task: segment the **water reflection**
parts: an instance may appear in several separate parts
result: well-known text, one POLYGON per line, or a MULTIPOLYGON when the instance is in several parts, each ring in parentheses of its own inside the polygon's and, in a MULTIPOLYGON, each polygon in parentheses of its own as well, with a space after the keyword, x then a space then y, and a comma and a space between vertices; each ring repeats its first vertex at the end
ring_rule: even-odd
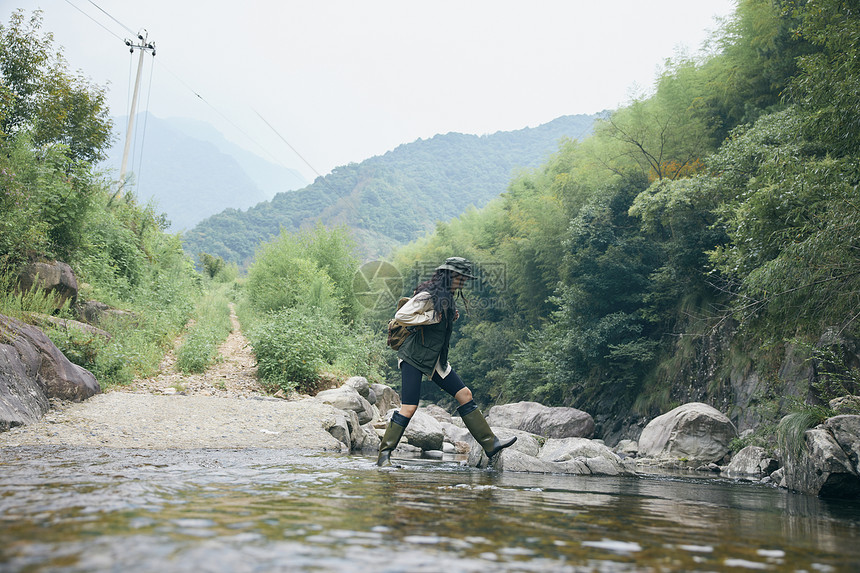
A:
POLYGON ((834 504, 753 484, 696 478, 618 478, 500 473, 467 469, 452 461, 407 460, 401 470, 377 470, 371 458, 262 450, 206 450, 170 451, 86 449, 0 448, 0 571, 271 571, 542 571, 695 571, 751 569, 840 571, 860 569, 860 549, 856 546, 860 525, 860 504, 834 504))

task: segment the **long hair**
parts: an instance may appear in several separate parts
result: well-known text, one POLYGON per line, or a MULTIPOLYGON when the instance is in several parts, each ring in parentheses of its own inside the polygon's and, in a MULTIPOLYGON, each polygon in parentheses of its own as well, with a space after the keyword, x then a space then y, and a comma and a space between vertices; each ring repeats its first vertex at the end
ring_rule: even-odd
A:
POLYGON ((419 284, 414 290, 413 295, 426 291, 430 293, 435 315, 440 318, 445 318, 447 311, 456 312, 456 306, 451 288, 453 275, 452 271, 445 269, 441 270, 436 270, 432 277, 428 280, 419 284))

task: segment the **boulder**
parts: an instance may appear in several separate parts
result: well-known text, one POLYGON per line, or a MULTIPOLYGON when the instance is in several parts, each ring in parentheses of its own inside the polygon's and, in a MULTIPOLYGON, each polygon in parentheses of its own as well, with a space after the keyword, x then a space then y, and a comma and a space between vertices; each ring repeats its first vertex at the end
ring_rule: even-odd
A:
POLYGON ((94 325, 109 323, 112 321, 116 322, 136 324, 138 320, 138 315, 130 311, 117 309, 99 301, 86 301, 77 305, 77 314, 79 319, 87 323, 94 325))
POLYGON ((536 402, 519 402, 510 404, 494 406, 489 410, 487 418, 489 423, 494 426, 516 429, 551 438, 582 437, 592 437, 595 427, 593 418, 587 413, 574 408, 560 407, 548 407, 536 402))
POLYGON ((14 363, 13 355, 17 354, 20 360, 28 366, 27 370, 32 375, 34 367, 37 377, 31 378, 31 384, 39 386, 46 397, 74 401, 81 401, 101 392, 100 386, 91 372, 70 362, 40 329, 0 314, 0 345, 9 356, 7 364, 14 363))
POLYGON ((446 422, 440 422, 441 427, 443 428, 444 436, 444 440, 452 444, 456 444, 458 442, 468 442, 471 436, 468 430, 460 427, 452 423, 446 422))
POLYGON ((804 436, 805 448, 797 455, 787 452, 784 467, 784 476, 786 487, 792 490, 828 498, 860 499, 860 477, 848 456, 830 431, 823 425, 806 431, 804 436))
POLYGON ((327 390, 320 392, 316 395, 316 399, 341 410, 356 412, 360 424, 365 424, 373 420, 375 414, 373 406, 356 391, 352 386, 344 384, 338 388, 327 390))
POLYGON ((42 358, 31 345, 19 344, 19 349, 11 344, 0 343, 0 431, 6 431, 13 427, 30 424, 39 420, 49 409, 49 401, 38 373, 42 358))
POLYGON ((548 439, 543 445, 537 457, 542 461, 560 464, 564 473, 572 473, 589 475, 619 475, 627 473, 619 458, 612 450, 602 443, 584 438, 565 438, 563 439, 548 439))
POLYGON ((399 408, 401 405, 401 401, 397 392, 391 387, 381 384, 372 384, 371 389, 374 393, 376 397, 375 405, 378 407, 379 412, 387 412, 393 408, 399 408))
POLYGON ((613 450, 620 456, 635 456, 638 454, 639 450, 638 442, 634 440, 620 440, 613 450))
POLYGON ((67 301, 73 306, 76 302, 78 291, 78 283, 73 271, 68 264, 58 261, 51 262, 36 262, 28 264, 20 270, 18 278, 18 288, 25 292, 35 288, 43 290, 55 296, 57 300, 56 308, 62 308, 67 301))
POLYGON ((639 439, 639 455, 656 458, 685 459, 695 463, 703 463, 720 462, 730 450, 730 441, 737 436, 737 430, 730 420, 723 414, 711 406, 701 403, 689 403, 678 407, 652 420, 643 430, 639 439))
POLYGON ((824 426, 833 436, 837 443, 847 456, 856 473, 860 474, 860 415, 839 415, 826 420, 824 426))
POLYGON ((444 433, 440 423, 430 415, 419 410, 412 417, 404 433, 404 435, 409 444, 420 448, 425 451, 442 449, 444 433))
POLYGON ((342 410, 336 410, 333 416, 328 416, 322 420, 323 428, 337 440, 342 444, 341 448, 343 452, 350 452, 352 445, 351 433, 350 431, 347 412, 342 410))
POLYGON ((846 395, 830 400, 829 404, 829 408, 839 415, 848 414, 860 414, 860 396, 852 395, 846 395))
MULTIPOLYGON (((361 396, 366 399, 368 399, 371 390, 368 382, 366 378, 359 376, 353 376, 346 380, 345 385, 353 388, 361 396)), ((374 403, 369 400, 368 401, 372 404, 374 403)))
MULTIPOLYGON (((497 436, 505 438, 516 436, 518 441, 498 454, 494 463, 498 464, 500 458, 507 455, 512 451, 516 451, 529 457, 536 458, 540 450, 541 437, 535 435, 524 431, 507 428, 502 428, 492 427, 492 429, 497 436)), ((469 466, 481 468, 487 467, 489 460, 483 449, 471 435, 469 435, 466 442, 469 446, 469 457, 467 463, 469 466)), ((500 469, 504 467, 504 462, 501 466, 495 465, 496 469, 500 469)))
POLYGON ((453 423, 453 418, 449 412, 443 408, 435 404, 430 404, 423 408, 426 413, 430 415, 434 418, 441 423, 443 422, 448 423, 453 423))
POLYGON ((758 478, 768 476, 777 469, 775 460, 770 456, 765 448, 757 446, 747 446, 736 453, 732 458, 725 471, 726 474, 732 477, 737 476, 753 476, 758 478))

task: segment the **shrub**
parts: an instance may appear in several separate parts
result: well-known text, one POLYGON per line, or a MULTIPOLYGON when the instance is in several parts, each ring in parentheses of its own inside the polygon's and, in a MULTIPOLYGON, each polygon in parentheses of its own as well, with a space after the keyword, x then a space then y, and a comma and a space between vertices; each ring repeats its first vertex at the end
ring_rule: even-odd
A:
POLYGON ((312 388, 323 368, 334 361, 337 353, 340 326, 337 321, 316 309, 291 308, 272 312, 252 330, 249 337, 256 354, 258 365, 258 376, 261 382, 270 389, 280 388, 285 391, 297 390, 306 391, 312 388))

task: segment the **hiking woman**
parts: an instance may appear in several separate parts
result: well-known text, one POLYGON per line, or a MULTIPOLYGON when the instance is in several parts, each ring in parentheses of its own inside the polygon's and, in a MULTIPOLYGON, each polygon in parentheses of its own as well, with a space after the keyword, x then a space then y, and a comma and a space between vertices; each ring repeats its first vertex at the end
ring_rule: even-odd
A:
POLYGON ((380 445, 377 465, 390 464, 390 456, 400 440, 408 424, 418 407, 422 377, 426 376, 457 400, 460 405, 457 410, 467 428, 490 458, 516 441, 516 436, 502 441, 495 436, 474 400, 472 394, 448 362, 448 353, 453 324, 460 316, 455 303, 455 293, 462 297, 462 288, 467 280, 477 278, 472 275, 472 264, 462 257, 451 257, 438 267, 431 278, 417 286, 411 299, 398 310, 394 318, 411 328, 412 333, 403 343, 398 352, 398 361, 402 377, 401 400, 402 405, 399 411, 394 413, 388 424, 380 445))

